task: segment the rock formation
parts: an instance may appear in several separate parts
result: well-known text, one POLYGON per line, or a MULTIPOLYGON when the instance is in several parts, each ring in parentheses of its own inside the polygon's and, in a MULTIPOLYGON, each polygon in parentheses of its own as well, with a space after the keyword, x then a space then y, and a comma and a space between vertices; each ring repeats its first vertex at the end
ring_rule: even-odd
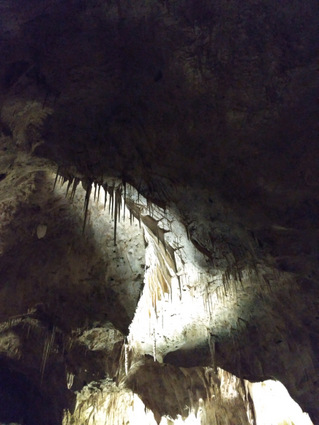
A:
POLYGON ((280 382, 307 415, 297 411, 303 423, 319 423, 318 390, 319 347, 318 224, 319 207, 318 76, 319 5, 317 0, 273 2, 269 0, 133 0, 42 0, 3 0, 0 4, 0 322, 0 422, 30 425, 170 424, 259 425, 299 423, 292 412, 296 408, 280 382), (267 393, 289 399, 289 414, 266 419, 273 409, 260 407, 267 393))

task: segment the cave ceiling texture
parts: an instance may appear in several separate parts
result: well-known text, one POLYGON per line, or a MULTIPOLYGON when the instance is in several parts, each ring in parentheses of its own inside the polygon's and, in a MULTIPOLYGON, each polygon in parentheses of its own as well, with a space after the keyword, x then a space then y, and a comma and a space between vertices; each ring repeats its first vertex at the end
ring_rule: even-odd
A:
POLYGON ((319 139, 319 0, 0 0, 0 423, 26 425, 285 425, 319 425, 319 139))

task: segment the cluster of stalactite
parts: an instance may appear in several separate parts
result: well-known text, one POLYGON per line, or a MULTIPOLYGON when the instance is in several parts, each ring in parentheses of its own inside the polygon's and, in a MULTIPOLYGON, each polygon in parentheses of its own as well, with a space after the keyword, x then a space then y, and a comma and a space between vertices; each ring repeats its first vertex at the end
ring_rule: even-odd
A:
MULTIPOLYGON (((118 179, 103 179, 96 181, 74 177, 58 168, 54 184, 54 188, 58 182, 62 186, 67 182, 66 194, 72 202, 80 181, 85 191, 84 206, 83 233, 85 231, 88 215, 89 204, 92 198, 98 203, 103 192, 104 194, 103 205, 108 211, 114 222, 114 246, 117 242, 117 236, 118 222, 125 219, 125 212, 127 208, 130 224, 136 219, 140 227, 144 227, 146 243, 151 245, 155 251, 153 257, 153 264, 146 269, 144 279, 148 293, 149 311, 149 319, 154 314, 156 321, 159 317, 158 305, 160 301, 167 297, 172 299, 174 285, 172 280, 178 283, 178 292, 181 301, 183 292, 189 285, 189 278, 183 269, 185 262, 180 252, 184 249, 179 242, 174 243, 168 242, 166 235, 172 232, 172 223, 176 219, 165 210, 146 199, 132 186, 125 182, 118 179)), ((202 293, 203 305, 207 318, 208 329, 213 320, 216 304, 225 306, 230 302, 236 302, 239 293, 247 291, 245 287, 250 279, 258 279, 261 283, 258 293, 261 298, 266 291, 271 291, 269 278, 263 272, 259 273, 257 266, 252 261, 253 265, 248 267, 246 271, 234 260, 235 254, 228 258, 230 254, 225 256, 227 267, 217 275, 211 276, 207 272, 201 273, 198 269, 193 279, 195 286, 203 288, 202 293)), ((153 339, 153 355, 156 360, 156 324, 152 323, 150 333, 153 339)), ((183 237, 192 243, 197 247, 186 226, 183 237)), ((240 328, 245 325, 247 319, 239 317, 236 325, 240 328)), ((212 348, 212 343, 210 338, 211 332, 208 330, 207 335, 208 344, 212 348)))
MULTIPOLYGON (((73 200, 80 181, 85 191, 83 232, 87 223, 89 204, 91 200, 99 202, 102 193, 104 197, 101 201, 113 220, 114 226, 114 245, 117 240, 117 222, 125 219, 126 210, 131 225, 135 219, 144 230, 146 244, 154 251, 151 264, 146 264, 144 279, 145 284, 143 296, 143 302, 148 304, 148 317, 142 315, 137 318, 137 322, 142 321, 139 325, 148 330, 148 337, 152 342, 152 350, 148 349, 147 353, 152 354, 154 361, 161 361, 160 342, 156 340, 158 332, 162 332, 165 312, 165 300, 182 301, 183 294, 189 294, 197 293, 197 297, 201 297, 206 326, 206 342, 211 354, 211 365, 215 366, 215 344, 218 339, 219 328, 215 328, 217 312, 232 310, 237 303, 244 302, 242 296, 249 291, 253 291, 256 299, 263 301, 270 296, 275 296, 272 287, 272 281, 283 278, 274 272, 255 264, 253 257, 251 262, 245 269, 236 260, 237 255, 225 255, 227 267, 210 276, 209 270, 201 270, 194 268, 194 274, 191 279, 185 268, 185 252, 183 256, 183 243, 190 242, 197 246, 186 227, 181 240, 172 243, 172 235, 176 230, 174 226, 174 215, 144 198, 134 187, 118 179, 110 179, 98 182, 88 179, 80 179, 58 171, 54 185, 67 183, 66 196, 73 200), (252 288, 251 282, 260 282, 252 288), (148 325, 142 322, 148 320, 148 325)), ((238 308, 238 313, 234 314, 226 329, 222 329, 234 343, 235 347, 241 344, 235 339, 249 327, 250 319, 238 308)), ((122 355, 127 359, 134 341, 134 331, 131 331, 122 355)), ((235 363, 239 363, 240 349, 234 351, 235 363)), ((128 361, 124 368, 128 374, 128 361)), ((46 347, 44 347, 44 359, 46 356, 46 347)), ((244 257, 239 253, 238 258, 244 257)))
POLYGON ((118 181, 111 184, 105 182, 100 183, 87 179, 80 179, 76 177, 61 175, 58 168, 54 184, 54 189, 58 182, 62 187, 67 181, 66 195, 73 201, 80 180, 85 191, 84 209, 83 230, 84 233, 86 227, 91 194, 94 193, 93 200, 99 202, 102 186, 104 195, 104 209, 108 206, 108 211, 114 222, 114 245, 116 245, 117 237, 117 224, 121 219, 125 220, 125 210, 128 209, 130 222, 132 225, 135 218, 141 227, 142 223, 148 230, 152 237, 156 238, 158 245, 163 252, 160 259, 158 266, 149 279, 152 287, 153 299, 152 305, 156 308, 156 300, 162 295, 158 294, 171 292, 170 277, 167 272, 167 268, 171 269, 176 276, 178 273, 175 256, 175 251, 179 249, 169 244, 165 239, 165 234, 171 231, 160 226, 160 222, 164 219, 165 213, 159 206, 155 209, 163 216, 156 220, 152 215, 155 207, 150 201, 142 199, 142 195, 126 182, 118 181), (137 201, 133 201, 127 197, 128 189, 135 192, 137 196, 137 201), (168 267, 163 263, 168 262, 168 267))
MULTIPOLYGON (((45 326, 37 319, 31 316, 35 313, 31 312, 23 315, 13 317, 0 324, 0 339, 6 336, 9 332, 15 334, 20 340, 20 334, 24 335, 25 329, 27 329, 25 335, 21 341, 25 340, 27 342, 31 334, 37 335, 37 337, 44 341, 42 354, 40 359, 39 376, 40 383, 42 384, 44 376, 49 359, 57 344, 56 337, 56 333, 59 333, 59 342, 64 341, 63 344, 66 348, 68 344, 67 343, 71 344, 70 338, 66 337, 55 325, 52 329, 49 329, 45 326)), ((23 354, 23 346, 20 348, 20 342, 16 350, 9 354, 15 360, 19 360, 23 354)))
MULTIPOLYGON (((5 353, 8 357, 15 361, 21 361, 21 358, 28 362, 29 360, 25 358, 29 344, 33 345, 35 340, 37 345, 33 348, 39 347, 39 352, 35 352, 38 364, 35 376, 38 381, 40 386, 45 383, 46 373, 48 369, 48 364, 56 360, 58 356, 61 360, 65 353, 69 353, 82 330, 78 329, 69 334, 67 334, 57 326, 48 324, 44 312, 35 307, 30 309, 27 313, 11 317, 0 324, 0 343, 7 338, 13 341, 17 341, 17 345, 13 343, 9 353, 5 353)), ((74 376, 72 372, 67 371, 65 378, 69 389, 72 387, 74 376)))
MULTIPOLYGON (((71 201, 73 201, 78 185, 81 182, 85 192, 83 228, 83 232, 85 231, 91 194, 94 193, 94 201, 99 201, 102 186, 104 193, 104 209, 106 209, 108 202, 108 211, 114 221, 114 243, 116 246, 117 232, 117 224, 122 218, 125 219, 125 206, 129 211, 129 216, 130 222, 132 225, 134 217, 141 224, 142 220, 145 225, 150 217, 146 218, 142 213, 146 206, 138 203, 139 202, 132 203, 127 197, 127 188, 129 185, 131 190, 134 188, 127 183, 122 181, 117 181, 113 180, 112 184, 105 182, 98 182, 88 179, 82 179, 68 175, 67 177, 64 175, 60 174, 61 171, 59 167, 58 169, 54 183, 54 189, 58 182, 62 187, 67 181, 66 196, 69 196, 71 201)), ((160 229, 151 225, 155 223, 149 223, 152 229, 160 238, 160 229)), ((153 204, 147 201, 147 205, 150 211, 153 204)), ((140 194, 136 191, 139 200, 140 194)))
MULTIPOLYGON (((58 167, 54 184, 54 188, 58 182, 62 186, 67 182, 66 192, 66 196, 69 196, 71 201, 73 200, 80 181, 85 191, 84 210, 83 231, 85 231, 87 221, 89 205, 92 192, 94 201, 99 201, 102 187, 104 194, 104 209, 108 206, 108 211, 114 221, 114 244, 116 244, 117 234, 117 224, 122 218, 125 219, 125 210, 128 209, 130 222, 132 224, 135 218, 141 226, 142 222, 157 239, 157 242, 163 245, 165 252, 171 259, 174 264, 175 273, 177 269, 175 257, 175 252, 183 247, 177 246, 173 246, 166 241, 165 234, 172 231, 171 225, 172 221, 167 218, 166 207, 154 205, 150 200, 143 197, 138 190, 126 182, 118 179, 109 179, 111 183, 105 180, 96 181, 92 179, 75 177, 58 167), (128 192, 133 193, 137 200, 133 200, 128 196, 128 192), (161 225, 165 221, 168 228, 161 225)), ((248 252, 245 248, 245 253, 235 251, 240 250, 240 247, 228 247, 224 253, 225 248, 218 245, 226 245, 226 241, 217 241, 213 248, 217 250, 223 249, 225 264, 223 272, 223 285, 225 295, 227 290, 226 288, 231 278, 242 283, 243 267, 238 258, 240 258, 248 252)), ((246 266, 252 271, 258 273, 255 256, 251 254, 246 261, 246 266)), ((195 237, 193 238, 187 225, 185 225, 185 235, 194 245, 201 252, 201 247, 195 237)), ((202 254, 209 257, 214 265, 211 252, 207 251, 202 254)), ((263 280, 269 285, 269 281, 263 276, 263 280)))

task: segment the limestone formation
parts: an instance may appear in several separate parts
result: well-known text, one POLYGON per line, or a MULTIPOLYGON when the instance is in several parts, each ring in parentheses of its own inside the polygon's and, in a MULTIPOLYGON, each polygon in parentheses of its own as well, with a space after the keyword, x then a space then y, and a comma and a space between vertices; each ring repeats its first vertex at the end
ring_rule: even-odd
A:
POLYGON ((317 0, 272 1, 268 0, 61 0, 2 0, 0 8, 0 423, 26 425, 120 425, 125 424, 174 425, 270 425, 319 423, 319 322, 318 227, 319 205, 318 75, 319 5, 317 0))

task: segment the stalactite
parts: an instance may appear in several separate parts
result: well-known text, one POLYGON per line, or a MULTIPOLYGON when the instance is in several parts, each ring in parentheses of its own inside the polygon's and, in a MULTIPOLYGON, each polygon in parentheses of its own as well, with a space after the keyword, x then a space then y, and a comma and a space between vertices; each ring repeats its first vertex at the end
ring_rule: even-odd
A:
POLYGON ((90 180, 86 189, 86 193, 84 207, 84 214, 83 231, 84 234, 85 230, 87 220, 87 216, 89 204, 91 192, 92 187, 92 183, 90 180))
POLYGON ((67 388, 70 389, 72 388, 74 380, 74 376, 76 375, 73 374, 68 372, 67 375, 67 388))
POLYGON ((129 207, 129 212, 130 224, 132 227, 133 221, 133 214, 131 209, 129 207))
POLYGON ((107 202, 107 197, 108 187, 107 183, 103 183, 102 186, 104 190, 104 210, 105 210, 107 202))
POLYGON ((147 204, 147 207, 149 215, 152 216, 153 214, 153 210, 152 205, 153 205, 151 201, 148 199, 146 200, 147 204))
POLYGON ((98 187, 97 182, 94 182, 94 203, 96 201, 97 187, 98 187))
POLYGON ((125 217, 126 203, 126 195, 127 197, 126 188, 127 190, 126 186, 126 182, 124 180, 123 184, 124 192, 123 203, 124 201, 123 214, 123 221, 125 221, 125 217))
POLYGON ((233 286, 236 298, 237 300, 238 296, 238 293, 237 282, 235 279, 233 286))
POLYGON ((190 234, 189 230, 188 225, 185 225, 186 233, 188 241, 189 239, 190 241, 190 234))
POLYGON ((54 182, 53 189, 54 191, 59 177, 60 166, 59 165, 56 172, 56 176, 54 182))
POLYGON ((98 184, 98 189, 97 198, 97 202, 99 202, 100 196, 100 192, 101 186, 102 185, 98 184))
POLYGON ((117 208, 117 219, 120 223, 121 217, 122 199, 122 186, 120 185, 116 190, 116 201, 118 205, 117 208))
POLYGON ((218 303, 220 298, 219 293, 219 287, 217 287, 215 291, 217 300, 217 304, 218 303))
POLYGON ((52 330, 52 332, 51 336, 47 338, 45 342, 44 347, 42 358, 41 368, 40 372, 41 376, 41 385, 43 381, 43 378, 47 362, 53 347, 55 337, 56 327, 54 326, 52 330))
POLYGON ((128 375, 129 368, 128 367, 128 344, 126 343, 124 343, 124 348, 125 364, 125 374, 128 375))
POLYGON ((155 328, 153 328, 153 357, 155 363, 156 361, 156 337, 155 328))
POLYGON ((226 286, 227 276, 226 274, 223 274, 222 279, 223 286, 225 298, 227 295, 226 286))
POLYGON ((242 284, 243 287, 243 276, 242 271, 238 266, 237 269, 237 274, 239 282, 242 284))
POLYGON ((73 177, 70 177, 68 181, 68 183, 66 191, 65 197, 67 197, 69 190, 73 182, 73 177))
POLYGON ((31 330, 31 326, 32 325, 28 324, 27 335, 27 339, 29 339, 30 334, 31 330))
POLYGON ((151 321, 152 313, 152 309, 150 308, 148 309, 149 317, 150 320, 148 320, 148 336, 150 337, 152 335, 151 326, 152 325, 151 321))
POLYGON ((182 300, 182 289, 181 285, 180 276, 178 275, 176 275, 178 281, 179 293, 179 299, 182 300))
POLYGON ((114 214, 113 218, 115 223, 115 228, 119 217, 119 210, 118 193, 118 189, 116 188, 114 192, 114 208, 113 212, 114 214))
POLYGON ((264 283, 265 283, 267 288, 270 293, 273 292, 271 286, 269 279, 264 275, 262 276, 264 283))
POLYGON ((68 179, 66 177, 62 176, 61 177, 60 182, 61 188, 68 179))
POLYGON ((110 196, 109 203, 109 214, 111 214, 111 218, 113 216, 114 204, 114 197, 115 185, 113 184, 114 185, 108 188, 109 198, 110 196))
POLYGON ((73 201, 76 191, 78 185, 80 181, 80 179, 76 177, 75 177, 73 181, 73 185, 71 190, 70 199, 73 201))
MULTIPOLYGON (((121 189, 119 186, 115 191, 115 197, 114 202, 115 206, 114 211, 114 246, 116 246, 117 228, 117 220, 119 219, 120 213, 121 195, 121 189)), ((112 203, 113 201, 113 196, 112 198, 112 203)))
POLYGON ((195 410, 194 405, 193 394, 191 390, 192 389, 188 389, 188 393, 189 405, 189 412, 193 412, 195 410))
POLYGON ((217 367, 216 369, 215 356, 215 339, 214 334, 213 336, 211 332, 209 332, 208 337, 208 341, 210 352, 212 364, 212 367, 215 373, 216 373, 217 367))
POLYGON ((206 303, 205 303, 208 308, 209 321, 211 321, 212 314, 211 309, 210 298, 210 294, 207 286, 206 288, 206 303))

